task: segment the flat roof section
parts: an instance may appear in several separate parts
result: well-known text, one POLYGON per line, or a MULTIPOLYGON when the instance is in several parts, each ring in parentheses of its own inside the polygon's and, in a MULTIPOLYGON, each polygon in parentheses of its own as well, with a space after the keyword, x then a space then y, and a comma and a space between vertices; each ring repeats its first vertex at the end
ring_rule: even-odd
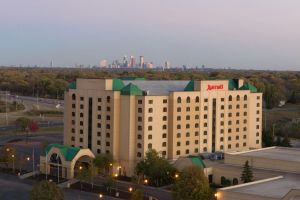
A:
POLYGON ((244 152, 238 153, 234 153, 232 154, 241 155, 255 157, 267 158, 269 159, 284 160, 289 161, 300 162, 300 149, 294 148, 275 147, 273 148, 268 148, 244 152))
POLYGON ((240 186, 234 187, 231 189, 229 188, 227 189, 223 188, 227 191, 246 194, 266 197, 277 198, 282 198, 292 189, 300 189, 300 175, 291 174, 287 174, 282 178, 276 179, 268 181, 256 183, 252 182, 253 184, 240 185, 240 186))

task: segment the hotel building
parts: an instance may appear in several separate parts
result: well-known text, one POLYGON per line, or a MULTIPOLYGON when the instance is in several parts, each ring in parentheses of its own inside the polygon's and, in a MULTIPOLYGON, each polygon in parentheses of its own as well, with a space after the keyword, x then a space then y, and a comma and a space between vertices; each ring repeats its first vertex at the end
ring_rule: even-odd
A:
POLYGON ((154 81, 135 78, 121 78, 119 79, 77 79, 76 83, 70 84, 69 89, 65 94, 64 143, 66 145, 92 149, 93 154, 111 153, 122 169, 122 173, 128 176, 133 175, 136 163, 143 158, 148 149, 155 149, 163 156, 170 160, 174 160, 182 156, 193 155, 206 152, 230 152, 261 148, 262 116, 262 95, 254 86, 239 79, 224 80, 178 81, 154 81))

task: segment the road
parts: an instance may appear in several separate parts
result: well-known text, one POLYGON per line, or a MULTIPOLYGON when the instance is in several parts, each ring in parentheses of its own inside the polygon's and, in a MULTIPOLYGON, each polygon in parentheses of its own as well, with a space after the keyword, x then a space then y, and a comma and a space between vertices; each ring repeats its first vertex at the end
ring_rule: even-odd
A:
MULTIPOLYGON (((49 127, 62 127, 64 125, 63 122, 64 121, 42 121, 38 122, 39 127, 44 127, 42 128, 49 127)), ((0 126, 0 131, 6 131, 15 130, 17 129, 16 125, 8 125, 6 126, 0 126)))

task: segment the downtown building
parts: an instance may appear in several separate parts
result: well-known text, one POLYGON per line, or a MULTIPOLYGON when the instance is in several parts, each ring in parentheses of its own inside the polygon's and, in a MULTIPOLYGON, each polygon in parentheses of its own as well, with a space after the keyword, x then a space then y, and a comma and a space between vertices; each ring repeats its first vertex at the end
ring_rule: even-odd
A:
POLYGON ((239 79, 224 80, 178 81, 153 81, 136 78, 122 78, 118 79, 77 79, 76 83, 71 83, 65 95, 64 141, 65 145, 91 149, 95 155, 102 153, 111 153, 118 164, 119 173, 129 176, 134 175, 134 168, 137 162, 144 158, 146 152, 150 149, 154 149, 167 159, 174 160, 184 156, 221 151, 222 152, 233 152, 261 148, 262 116, 262 95, 254 86, 239 79))

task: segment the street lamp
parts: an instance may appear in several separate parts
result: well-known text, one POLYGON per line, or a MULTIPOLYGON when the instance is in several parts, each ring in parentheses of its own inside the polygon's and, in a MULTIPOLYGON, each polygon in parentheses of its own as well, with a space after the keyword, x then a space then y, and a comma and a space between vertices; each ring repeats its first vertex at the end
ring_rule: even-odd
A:
POLYGON ((130 192, 134 191, 133 190, 132 186, 131 188, 130 186, 128 190, 130 191, 128 192, 130 192))
POLYGON ((8 148, 6 148, 6 151, 9 152, 11 150, 8 148))
POLYGON ((148 184, 148 179, 145 179, 144 182, 146 184, 148 184))
POLYGON ((217 199, 219 195, 218 191, 217 193, 214 194, 215 198, 217 199))
POLYGON ((99 196, 100 199, 103 198, 103 194, 100 193, 99 196))
POLYGON ((114 177, 118 177, 118 174, 116 173, 115 172, 114 177))
POLYGON ((179 176, 178 174, 175 174, 175 175, 176 180, 179 176))
POLYGON ((25 159, 28 161, 30 161, 30 157, 29 156, 25 159))
POLYGON ((14 159, 15 155, 13 153, 11 156, 13 160, 12 159, 13 163, 13 173, 15 171, 14 168, 14 159))
POLYGON ((82 166, 80 166, 79 169, 82 170, 82 166))

